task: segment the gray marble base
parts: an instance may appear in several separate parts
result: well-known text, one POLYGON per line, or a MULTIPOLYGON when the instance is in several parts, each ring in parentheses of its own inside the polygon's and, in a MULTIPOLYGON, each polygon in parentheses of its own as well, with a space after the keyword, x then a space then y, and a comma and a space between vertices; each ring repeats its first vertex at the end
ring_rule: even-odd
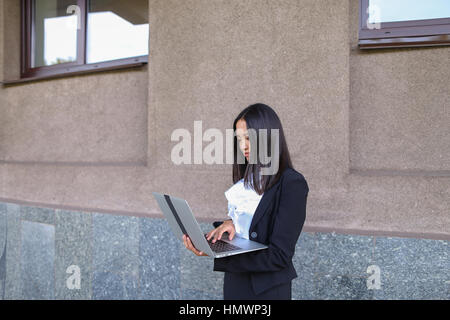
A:
POLYGON ((0 203, 0 299, 5 299, 6 271, 6 249, 7 241, 6 243, 7 237, 7 209, 6 204, 0 203))
POLYGON ((420 239, 386 238, 377 237, 374 249, 374 262, 379 265, 382 271, 382 276, 381 283, 382 289, 377 294, 377 298, 382 299, 450 299, 450 259, 449 254, 450 250, 448 241, 420 239))
MULTIPOLYGON (((180 252, 181 262, 181 286, 183 291, 190 292, 196 292, 200 293, 204 296, 219 296, 223 298, 223 272, 213 272, 214 259, 207 257, 198 257, 184 247, 183 245, 180 252)), ((206 233, 213 229, 212 224, 202 223, 200 225, 203 232, 206 233)))
POLYGON ((60 210, 59 210, 55 211, 55 247, 56 251, 55 268, 55 281, 56 298, 61 299, 84 300, 92 298, 92 287, 93 269, 92 264, 93 260, 93 236, 92 213, 60 210), (79 287, 75 286, 71 281, 73 277, 77 276, 74 268, 79 269, 79 287))
MULTIPOLYGON (((223 299, 223 272, 213 272, 213 259, 206 257, 198 257, 186 250, 180 241, 174 237, 166 220, 32 207, 0 203, 0 299, 171 299, 218 300, 223 299)), ((303 232, 299 238, 293 260, 298 276, 292 283, 292 297, 297 300, 322 299, 362 300, 371 299, 450 299, 449 256, 449 241, 349 235, 330 233, 311 233, 303 232), (380 272, 373 274, 371 268, 380 272)), ((212 229, 211 223, 200 223, 201 228, 205 233, 212 229)))
POLYGON ((141 286, 140 299, 179 299, 181 295, 180 264, 179 250, 181 246, 179 241, 174 236, 166 220, 160 219, 140 218, 140 272, 141 286))
POLYGON ((4 299, 23 299, 22 294, 21 261, 20 251, 21 243, 21 216, 20 211, 21 207, 19 205, 11 204, 7 204, 6 209, 6 223, 7 229, 6 250, 5 254, 6 256, 5 267, 6 271, 4 295, 4 299))
POLYGON ((55 271, 54 267, 55 255, 55 230, 54 226, 46 224, 27 221, 23 220, 21 224, 21 259, 20 263, 21 267, 22 293, 23 299, 55 299, 54 280, 55 271))
POLYGON ((104 299, 109 300, 136 300, 139 296, 138 279, 137 275, 133 275, 128 272, 114 272, 94 271, 93 278, 93 299, 100 300, 104 299))

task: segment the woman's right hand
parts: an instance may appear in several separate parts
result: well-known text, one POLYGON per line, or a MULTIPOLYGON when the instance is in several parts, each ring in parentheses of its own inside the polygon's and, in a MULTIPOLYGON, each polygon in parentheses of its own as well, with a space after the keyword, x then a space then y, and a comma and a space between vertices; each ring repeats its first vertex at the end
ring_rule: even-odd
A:
POLYGON ((221 239, 224 232, 228 232, 229 234, 229 240, 232 240, 236 232, 235 227, 232 220, 225 220, 220 226, 210 231, 207 235, 207 240, 209 241, 212 237, 212 242, 214 243, 219 239, 221 239))
POLYGON ((191 251, 198 256, 207 256, 207 254, 200 251, 195 248, 190 239, 187 235, 183 235, 183 242, 186 248, 191 251))

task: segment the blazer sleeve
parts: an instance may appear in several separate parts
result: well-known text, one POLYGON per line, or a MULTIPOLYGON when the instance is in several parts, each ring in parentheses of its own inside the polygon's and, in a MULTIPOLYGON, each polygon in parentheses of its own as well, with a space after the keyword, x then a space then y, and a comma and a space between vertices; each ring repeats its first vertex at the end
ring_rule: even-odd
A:
POLYGON ((268 248, 263 250, 221 258, 214 258, 214 271, 237 272, 259 272, 278 271, 286 268, 292 260, 295 251, 295 247, 301 232, 306 216, 306 200, 309 189, 306 181, 302 176, 287 176, 283 183, 281 192, 278 212, 273 213, 277 215, 274 222, 273 232, 269 237, 269 241, 268 248))

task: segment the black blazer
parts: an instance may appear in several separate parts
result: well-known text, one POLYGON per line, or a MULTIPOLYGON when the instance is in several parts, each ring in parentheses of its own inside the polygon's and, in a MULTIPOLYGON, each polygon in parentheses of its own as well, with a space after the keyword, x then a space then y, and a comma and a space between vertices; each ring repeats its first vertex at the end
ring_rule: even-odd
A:
MULTIPOLYGON (((250 272, 254 294, 258 294, 276 285, 288 282, 298 276, 292 262, 296 244, 300 235, 306 216, 306 207, 309 188, 304 176, 293 168, 286 168, 282 174, 278 182, 269 189, 265 191, 255 211, 249 230, 249 239, 268 245, 268 249, 221 258, 214 258, 214 271, 233 272, 250 272)), ((215 228, 223 222, 214 222, 215 228)))

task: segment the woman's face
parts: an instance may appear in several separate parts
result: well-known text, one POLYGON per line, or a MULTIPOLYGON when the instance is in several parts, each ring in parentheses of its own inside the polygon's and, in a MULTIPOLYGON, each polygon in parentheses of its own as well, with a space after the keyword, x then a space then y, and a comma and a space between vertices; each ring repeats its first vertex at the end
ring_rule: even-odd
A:
POLYGON ((248 134, 246 121, 244 119, 240 119, 236 124, 236 134, 240 149, 248 161, 249 161, 250 149, 250 142, 248 134))

